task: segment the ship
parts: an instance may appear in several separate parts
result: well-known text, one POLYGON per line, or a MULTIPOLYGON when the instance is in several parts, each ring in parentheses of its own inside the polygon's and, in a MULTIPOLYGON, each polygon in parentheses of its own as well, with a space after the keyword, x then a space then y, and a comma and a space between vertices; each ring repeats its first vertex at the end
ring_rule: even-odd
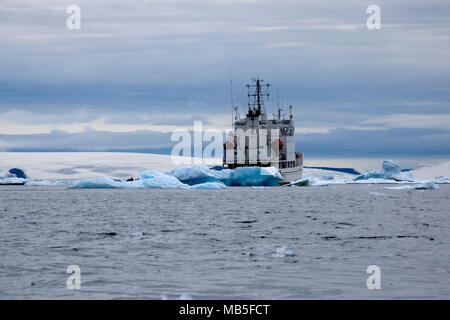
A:
POLYGON ((232 106, 232 130, 228 132, 224 148, 223 166, 233 169, 240 167, 276 167, 284 179, 280 184, 292 182, 301 179, 303 171, 303 152, 295 152, 295 125, 292 110, 292 105, 289 105, 289 112, 287 116, 281 107, 277 104, 277 113, 270 116, 267 113, 264 99, 268 100, 270 95, 269 93, 270 83, 264 83, 264 79, 252 79, 252 83, 246 85, 248 92, 248 111, 242 118, 239 114, 237 108, 233 106, 233 100, 231 100, 232 106))

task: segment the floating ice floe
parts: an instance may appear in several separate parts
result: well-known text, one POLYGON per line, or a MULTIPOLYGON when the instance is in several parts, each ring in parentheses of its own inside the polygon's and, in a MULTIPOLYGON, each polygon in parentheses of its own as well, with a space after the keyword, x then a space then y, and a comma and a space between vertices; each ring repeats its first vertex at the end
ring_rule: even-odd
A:
POLYGON ((176 168, 166 174, 153 170, 142 172, 140 180, 131 181, 115 180, 104 178, 97 178, 81 180, 77 182, 69 188, 80 189, 107 188, 117 189, 154 188, 187 189, 224 189, 228 186, 277 186, 282 177, 276 168, 243 167, 232 170, 227 169, 218 171, 200 166, 176 168))
POLYGON ((186 293, 182 293, 180 296, 179 300, 193 300, 192 296, 190 294, 186 293))
POLYGON ((377 197, 378 196, 385 196, 386 194, 382 192, 381 193, 379 192, 370 192, 370 195, 373 196, 377 197))
POLYGON ((446 184, 450 184, 450 177, 438 176, 440 177, 436 177, 431 180, 435 183, 446 184))
POLYGON ((366 172, 356 178, 343 178, 337 179, 330 175, 326 176, 322 176, 322 178, 318 178, 308 173, 304 174, 300 180, 288 184, 287 186, 323 186, 335 184, 365 184, 369 183, 378 184, 406 183, 411 182, 416 182, 410 172, 402 172, 400 166, 399 166, 390 160, 384 160, 382 166, 382 170, 375 170, 366 172))
POLYGON ((311 176, 312 177, 304 177, 299 180, 298 180, 287 185, 285 186, 300 186, 298 187, 307 186, 312 186, 323 185, 327 185, 327 182, 318 184, 319 180, 319 179, 316 178, 311 176))
POLYGON ((195 190, 202 189, 226 189, 227 187, 226 185, 220 182, 205 182, 207 183, 203 183, 195 185, 189 186, 189 189, 197 189, 195 190))
MULTIPOLYGON (((186 293, 182 293, 178 299, 179 300, 193 300, 192 296, 190 294, 186 293)), ((160 296, 161 300, 175 300, 169 297, 169 296, 165 294, 161 294, 160 296)))
POLYGON ((326 186, 330 184, 343 184, 351 182, 353 180, 340 180, 336 179, 332 176, 326 176, 322 177, 322 179, 317 178, 312 175, 308 173, 305 173, 302 178, 287 185, 285 186, 326 186))
POLYGON ((167 173, 167 174, 175 177, 183 183, 191 185, 196 185, 204 183, 209 183, 218 182, 228 186, 278 186, 280 181, 283 179, 281 175, 275 167, 240 167, 233 170, 228 169, 218 170, 213 170, 202 166, 179 167, 167 173))
POLYGON ((26 179, 11 177, 13 178, 10 178, 0 179, 0 185, 9 185, 13 184, 22 185, 26 183, 26 179))
MULTIPOLYGON (((106 178, 93 178, 91 179, 87 179, 81 180, 76 183, 72 186, 69 188, 80 189, 94 189, 99 188, 108 189, 119 188, 122 186, 124 186, 123 182, 114 181, 114 180, 106 178)), ((128 188, 132 186, 132 184, 128 184, 128 188)))
POLYGON ((18 168, 13 168, 9 170, 9 173, 14 175, 14 176, 18 178, 27 179, 27 176, 23 170, 18 168))
POLYGON ((400 166, 395 163, 391 160, 384 160, 382 166, 382 170, 376 170, 364 172, 364 173, 356 178, 355 177, 355 181, 366 180, 379 179, 383 180, 406 181, 415 181, 410 172, 402 172, 400 166))
POLYGON ((420 190, 432 190, 437 189, 440 187, 431 180, 430 181, 426 181, 420 184, 412 185, 405 185, 394 187, 385 187, 385 189, 396 190, 409 190, 413 189, 420 190))
POLYGON ((218 171, 217 170, 213 170, 203 166, 198 165, 196 166, 187 166, 173 169, 167 173, 167 174, 176 178, 184 184, 193 185, 201 184, 209 182, 226 182, 229 178, 231 170, 226 169, 218 171))
POLYGON ((16 177, 16 176, 7 171, 0 170, 0 180, 6 179, 9 178, 16 177))
POLYGON ((294 254, 293 250, 289 249, 287 246, 283 246, 275 249, 275 252, 269 253, 268 256, 272 258, 283 258, 289 256, 293 256, 294 254))
POLYGON ((6 171, 0 170, 0 185, 19 184, 25 184, 26 180, 26 179, 18 177, 14 174, 10 172, 6 171))
POLYGON ((284 179, 283 178, 277 169, 273 167, 240 167, 230 171, 230 185, 233 186, 278 186, 280 181, 284 179))
POLYGON ((188 188, 188 185, 185 185, 175 178, 170 176, 151 175, 148 171, 145 175, 147 179, 142 178, 141 180, 132 181, 114 180, 107 178, 97 178, 81 180, 68 188, 74 189, 127 189, 150 188, 188 188))
POLYGON ((149 170, 141 173, 141 180, 134 181, 138 187, 153 188, 185 188, 188 186, 183 183, 175 177, 153 170, 149 170))
POLYGON ((76 183, 76 181, 72 180, 41 180, 27 179, 25 183, 26 186, 70 186, 76 183))

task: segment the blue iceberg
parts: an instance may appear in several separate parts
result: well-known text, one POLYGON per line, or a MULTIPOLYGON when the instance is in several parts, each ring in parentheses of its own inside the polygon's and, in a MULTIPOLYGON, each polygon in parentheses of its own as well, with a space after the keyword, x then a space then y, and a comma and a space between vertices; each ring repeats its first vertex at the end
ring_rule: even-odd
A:
POLYGON ((240 167, 230 171, 229 185, 232 186, 278 186, 280 181, 284 179, 275 167, 240 167))
POLYGON ((72 186, 68 187, 70 188, 79 189, 108 189, 121 188, 122 185, 123 187, 123 182, 121 182, 106 178, 94 178, 90 179, 87 179, 81 180, 72 186))
POLYGON ((19 177, 15 174, 10 171, 4 171, 0 170, 0 185, 9 185, 14 184, 21 185, 25 184, 26 180, 25 178, 19 177))
POLYGON ((153 170, 149 170, 141 173, 141 180, 133 181, 136 185, 142 185, 139 187, 152 188, 185 188, 188 186, 183 183, 175 177, 153 170))
POLYGON ((353 180, 357 181, 361 180, 378 179, 388 180, 403 181, 414 181, 411 172, 403 172, 400 166, 395 163, 391 160, 384 160, 382 166, 382 170, 376 170, 364 172, 364 173, 353 180))
POLYGON ((131 181, 115 180, 104 178, 97 178, 81 180, 68 188, 77 189, 86 189, 97 188, 120 189, 127 188, 131 189, 138 188, 160 188, 183 189, 224 189, 228 186, 278 186, 282 177, 277 169, 270 167, 266 168, 252 167, 244 167, 233 170, 226 169, 222 170, 213 170, 206 167, 198 166, 178 168, 166 173, 151 170, 141 173, 140 180, 131 181))
POLYGON ((146 171, 141 174, 141 180, 129 181, 118 180, 114 180, 107 178, 97 178, 80 180, 75 184, 68 188, 79 189, 127 189, 148 188, 153 189, 174 188, 188 188, 188 185, 182 183, 174 177, 161 173, 157 171, 146 171))
POLYGON ((227 186, 278 186, 280 181, 283 179, 277 169, 272 167, 242 167, 231 170, 230 169, 216 170, 201 166, 192 166, 188 167, 179 167, 167 173, 175 177, 183 183, 190 185, 194 185, 211 182, 217 182, 225 184, 227 186))
POLYGON ((27 179, 27 176, 23 170, 18 168, 13 168, 9 170, 9 174, 10 173, 14 175, 18 178, 25 179, 27 179))
POLYGON ((169 175, 174 177, 183 183, 190 185, 194 185, 206 183, 211 182, 222 182, 229 186, 229 179, 231 170, 227 169, 219 171, 207 168, 203 166, 198 165, 196 166, 187 166, 174 169, 167 173, 169 175))
POLYGON ((9 172, 0 170, 0 180, 10 178, 14 178, 12 177, 16 178, 17 177, 9 172))

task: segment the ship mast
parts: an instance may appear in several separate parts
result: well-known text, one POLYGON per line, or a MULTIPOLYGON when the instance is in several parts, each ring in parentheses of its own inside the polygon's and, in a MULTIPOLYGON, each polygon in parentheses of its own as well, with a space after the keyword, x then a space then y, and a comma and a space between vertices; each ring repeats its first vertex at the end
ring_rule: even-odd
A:
POLYGON ((232 113, 231 114, 232 118, 230 119, 232 119, 231 124, 233 128, 234 118, 235 118, 234 113, 235 107, 234 109, 233 92, 233 82, 231 77, 230 82, 230 90, 231 106, 232 113))
POLYGON ((271 84, 263 84, 264 80, 257 78, 252 80, 255 84, 247 84, 246 86, 248 90, 248 106, 249 110, 247 116, 247 117, 252 118, 257 118, 266 111, 261 109, 264 108, 265 110, 264 104, 264 97, 269 98, 269 94, 268 90, 271 84))

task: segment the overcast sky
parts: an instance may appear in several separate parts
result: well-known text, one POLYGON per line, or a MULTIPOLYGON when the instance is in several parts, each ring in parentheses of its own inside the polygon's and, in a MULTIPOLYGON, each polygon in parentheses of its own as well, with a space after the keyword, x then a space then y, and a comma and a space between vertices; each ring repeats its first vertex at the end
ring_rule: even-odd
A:
POLYGON ((251 77, 259 76, 272 83, 272 99, 267 105, 269 113, 276 101, 293 104, 297 130, 297 149, 311 155, 330 156, 450 156, 450 7, 447 1, 391 0, 387 1, 219 0, 153 0, 143 1, 97 0, 0 0, 0 150, 123 150, 167 152, 171 148, 170 132, 179 128, 193 128, 193 120, 203 120, 206 126, 224 130, 230 126, 230 77, 234 82, 234 100, 243 114, 246 95, 244 87, 251 77), (372 4, 380 5, 382 29, 368 31, 366 8, 372 4), (73 3, 81 7, 81 30, 68 30, 66 7, 73 3))

